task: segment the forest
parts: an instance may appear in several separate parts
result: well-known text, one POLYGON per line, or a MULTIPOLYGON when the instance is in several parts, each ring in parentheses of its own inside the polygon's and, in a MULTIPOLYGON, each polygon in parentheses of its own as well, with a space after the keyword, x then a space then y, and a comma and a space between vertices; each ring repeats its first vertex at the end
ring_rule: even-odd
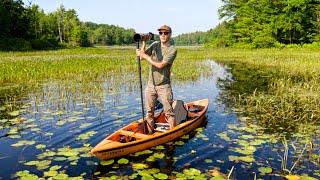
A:
POLYGON ((84 47, 95 45, 120 45, 133 43, 132 35, 135 31, 132 29, 127 29, 113 25, 103 24, 98 24, 90 22, 82 22, 78 17, 77 12, 73 9, 67 9, 62 5, 55 11, 47 14, 37 5, 25 5, 22 0, 0 0, 0 50, 19 50, 42 49, 62 48, 79 46, 84 47))
MULTIPOLYGON (((222 0, 223 4, 219 10, 219 15, 221 19, 221 23, 206 32, 193 32, 181 34, 174 37, 174 42, 178 45, 204 45, 208 47, 225 47, 258 48, 307 45, 320 46, 320 5, 319 0, 262 0, 258 1, 246 0, 222 0)), ((135 32, 133 28, 127 29, 115 25, 103 24, 97 24, 93 22, 82 22, 78 17, 77 12, 73 9, 67 9, 61 4, 54 12, 46 13, 38 5, 32 4, 26 4, 21 0, 0 0, 0 50, 18 50, 45 49, 75 47, 79 46, 86 47, 97 45, 128 45, 134 43, 132 36, 135 32)))
POLYGON ((216 47, 247 47, 251 48, 274 47, 282 47, 286 45, 294 45, 310 44, 314 43, 315 46, 319 46, 320 38, 320 0, 261 0, 257 1, 251 0, 222 0, 223 5, 219 10, 219 16, 223 21, 219 25, 204 33, 199 34, 198 32, 194 33, 183 34, 177 37, 177 44, 187 44, 191 42, 201 43, 205 43, 209 46, 216 47))

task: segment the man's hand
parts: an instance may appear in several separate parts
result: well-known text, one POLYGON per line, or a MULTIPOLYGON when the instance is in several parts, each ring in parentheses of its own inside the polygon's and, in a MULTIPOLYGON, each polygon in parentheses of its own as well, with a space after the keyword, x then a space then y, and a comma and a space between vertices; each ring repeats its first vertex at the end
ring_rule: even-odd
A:
POLYGON ((143 50, 137 49, 136 50, 136 55, 140 57, 140 60, 145 59, 147 59, 149 56, 146 54, 145 53, 143 50))
POLYGON ((136 56, 139 56, 140 58, 140 49, 136 49, 136 56))

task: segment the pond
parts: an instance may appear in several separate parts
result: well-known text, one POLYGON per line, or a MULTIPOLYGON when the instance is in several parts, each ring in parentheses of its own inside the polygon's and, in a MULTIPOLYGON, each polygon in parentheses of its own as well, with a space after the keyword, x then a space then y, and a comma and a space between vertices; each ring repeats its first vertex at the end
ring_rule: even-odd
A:
POLYGON ((248 117, 242 117, 236 110, 228 108, 220 98, 224 91, 219 84, 228 81, 232 81, 232 76, 225 67, 209 59, 206 64, 211 67, 213 72, 210 76, 204 75, 193 81, 176 81, 173 74, 173 88, 174 98, 187 102, 205 98, 209 98, 209 107, 205 124, 188 135, 169 143, 141 152, 108 161, 102 161, 92 156, 87 152, 107 135, 129 123, 141 118, 139 82, 133 74, 115 75, 102 82, 60 82, 50 81, 27 87, 12 86, 2 87, 5 92, 12 92, 5 95, 7 104, 0 104, 1 115, 0 120, 0 179, 41 177, 48 178, 65 179, 72 178, 97 179, 101 177, 109 177, 113 179, 134 179, 142 177, 146 179, 159 178, 157 179, 194 177, 206 179, 214 176, 235 179, 250 179, 259 178, 282 179, 280 175, 282 169, 286 169, 290 172, 320 178, 320 171, 314 158, 299 158, 299 154, 305 154, 308 150, 305 145, 297 142, 298 137, 291 141, 280 138, 275 135, 263 133, 263 128, 247 122, 248 117), (16 97, 10 97, 14 93, 16 97))

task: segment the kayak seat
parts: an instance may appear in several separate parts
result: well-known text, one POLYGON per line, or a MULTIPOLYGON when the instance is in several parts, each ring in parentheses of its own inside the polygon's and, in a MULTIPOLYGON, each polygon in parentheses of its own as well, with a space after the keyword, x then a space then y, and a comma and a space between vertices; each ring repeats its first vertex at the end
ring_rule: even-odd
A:
POLYGON ((188 108, 184 103, 182 100, 175 100, 172 105, 175 116, 176 124, 177 125, 186 120, 187 118, 188 112, 188 108))
POLYGON ((199 115, 198 113, 202 111, 204 107, 199 105, 191 104, 189 104, 188 107, 188 118, 192 118, 200 116, 199 115))

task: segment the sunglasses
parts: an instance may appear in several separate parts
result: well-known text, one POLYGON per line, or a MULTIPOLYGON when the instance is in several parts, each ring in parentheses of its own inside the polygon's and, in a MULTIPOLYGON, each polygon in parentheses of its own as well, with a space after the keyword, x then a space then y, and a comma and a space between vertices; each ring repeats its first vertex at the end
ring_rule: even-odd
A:
POLYGON ((159 32, 159 35, 163 35, 161 34, 167 35, 170 33, 168 32, 159 32))

